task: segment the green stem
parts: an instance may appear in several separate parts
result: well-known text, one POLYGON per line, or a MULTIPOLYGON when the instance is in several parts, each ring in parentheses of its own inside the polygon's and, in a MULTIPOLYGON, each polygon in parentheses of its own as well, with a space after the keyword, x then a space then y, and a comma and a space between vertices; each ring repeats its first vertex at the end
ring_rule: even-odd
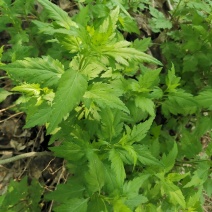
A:
POLYGON ((172 16, 171 20, 173 20, 174 15, 175 17, 176 12, 178 9, 182 1, 183 0, 180 0, 177 5, 172 14, 172 16))

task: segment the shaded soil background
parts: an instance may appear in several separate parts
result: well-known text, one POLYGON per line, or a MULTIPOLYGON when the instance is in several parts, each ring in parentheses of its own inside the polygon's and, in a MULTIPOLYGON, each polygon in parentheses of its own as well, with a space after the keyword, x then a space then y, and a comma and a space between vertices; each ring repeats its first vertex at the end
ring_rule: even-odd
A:
MULTIPOLYGON (((30 129, 23 129, 25 122, 25 114, 19 111, 14 104, 14 101, 19 97, 16 95, 10 95, 4 102, 0 104, 0 160, 5 159, 25 153, 34 152, 48 152, 48 145, 49 137, 45 135, 45 127, 37 127, 30 129)), ((66 180, 69 174, 66 170, 64 160, 57 158, 52 155, 43 155, 45 156, 31 157, 27 158, 3 165, 0 165, 0 195, 4 194, 7 190, 8 183, 12 180, 19 181, 26 175, 30 179, 37 179, 44 186, 46 191, 53 191, 58 184, 66 182, 66 180)), ((165 60, 162 55, 159 47, 161 42, 159 33, 153 33, 148 25, 148 18, 150 15, 147 10, 145 13, 138 14, 132 12, 131 15, 136 19, 141 33, 139 36, 134 34, 125 34, 127 40, 133 40, 139 37, 141 39, 145 37, 150 37, 155 44, 147 52, 165 63, 165 60)), ((77 13, 78 9, 74 2, 66 0, 54 0, 53 2, 69 13, 70 16, 77 13)), ((168 17, 170 6, 166 1, 156 0, 154 3, 154 7, 158 9, 168 17)), ((9 90, 12 86, 11 81, 6 77, 4 72, 0 70, 0 87, 9 90)), ((10 38, 7 32, 5 31, 0 33, 0 46, 9 46, 8 42, 10 38)), ((42 208, 42 211, 51 211, 52 202, 46 202, 41 199, 40 204, 42 208)), ((212 211, 212 199, 206 198, 204 209, 204 211, 212 211)), ((210 138, 206 134, 202 139, 203 146, 208 144, 210 142, 210 138)))

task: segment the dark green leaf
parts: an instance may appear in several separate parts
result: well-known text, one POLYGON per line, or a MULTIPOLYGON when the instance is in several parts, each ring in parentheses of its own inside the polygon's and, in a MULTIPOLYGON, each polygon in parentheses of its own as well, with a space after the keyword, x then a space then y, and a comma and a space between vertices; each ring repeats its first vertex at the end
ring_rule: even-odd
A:
POLYGON ((95 153, 89 153, 88 157, 89 163, 89 170, 85 177, 88 184, 88 186, 90 190, 90 192, 94 193, 94 192, 98 191, 100 193, 101 190, 105 183, 104 167, 103 164, 99 158, 95 153))
POLYGON ((197 108, 197 104, 194 97, 189 93, 184 92, 186 91, 180 90, 176 90, 178 91, 174 93, 170 93, 167 100, 164 100, 166 101, 162 103, 162 110, 164 114, 164 115, 168 116, 171 113, 175 115, 179 114, 186 115, 195 113, 197 108))
POLYGON ((71 199, 67 202, 56 207, 54 209, 55 212, 87 212, 87 205, 88 199, 82 199, 75 198, 71 199))
POLYGON ((79 182, 77 180, 69 179, 67 183, 65 184, 60 184, 58 185, 56 190, 50 193, 47 193, 45 196, 45 198, 49 200, 53 200, 58 202, 60 203, 64 203, 68 201, 66 200, 77 198, 81 198, 83 193, 85 190, 84 186, 79 182))
POLYGON ((178 150, 176 142, 175 144, 174 142, 172 150, 166 155, 164 154, 162 158, 162 163, 163 163, 165 168, 164 168, 166 173, 168 172, 174 167, 176 158, 178 153, 178 150))
POLYGON ((137 124, 139 125, 134 125, 134 126, 131 133, 129 141, 129 143, 139 142, 145 137, 151 126, 153 121, 153 118, 151 118, 149 119, 143 123, 137 124))
POLYGON ((52 113, 48 121, 49 125, 47 129, 50 134, 58 125, 62 120, 64 116, 68 114, 71 110, 73 110, 75 106, 79 103, 87 88, 87 82, 83 75, 76 71, 70 69, 64 73, 61 78, 59 82, 58 90, 56 91, 55 98, 53 102, 52 111, 52 113))
POLYGON ((109 159, 111 162, 111 167, 113 171, 115 174, 115 176, 117 180, 119 186, 122 186, 123 183, 125 178, 126 178, 126 175, 124 165, 119 152, 115 149, 111 149, 109 153, 109 159))
POLYGON ((81 159, 85 154, 85 152, 83 148, 76 143, 69 141, 65 141, 67 142, 63 142, 60 146, 52 147, 48 148, 52 150, 53 150, 55 155, 59 157, 63 158, 67 160, 73 161, 77 161, 81 159))

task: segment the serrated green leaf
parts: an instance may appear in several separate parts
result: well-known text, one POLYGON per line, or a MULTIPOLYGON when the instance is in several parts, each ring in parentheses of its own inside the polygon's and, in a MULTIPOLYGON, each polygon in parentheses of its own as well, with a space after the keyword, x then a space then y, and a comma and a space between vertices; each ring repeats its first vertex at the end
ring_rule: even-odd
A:
POLYGON ((101 49, 102 54, 109 56, 115 59, 115 61, 126 66, 130 65, 129 64, 128 60, 132 60, 145 62, 154 63, 160 65, 162 65, 161 62, 149 55, 145 53, 139 51, 133 48, 129 47, 131 44, 130 42, 124 41, 120 41, 112 45, 108 45, 101 49))
POLYGON ((146 146, 142 145, 133 145, 134 148, 137 153, 138 161, 142 164, 147 165, 162 166, 162 165, 158 159, 157 159, 152 155, 150 151, 146 146))
POLYGON ((18 60, 3 67, 2 69, 6 70, 9 75, 16 80, 19 80, 20 82, 25 81, 28 83, 37 83, 43 86, 44 87, 52 86, 57 84, 61 76, 61 75, 64 71, 63 65, 58 61, 53 59, 49 56, 44 56, 41 58, 26 58, 23 60, 18 60))
POLYGON ((155 107, 154 103, 151 99, 144 97, 137 96, 135 100, 135 103, 136 107, 140 108, 141 109, 143 110, 141 111, 148 112, 151 116, 155 116, 155 107))
POLYGON ((124 205, 124 201, 121 199, 114 201, 113 204, 113 211, 116 212, 132 212, 132 211, 125 203, 124 205))
POLYGON ((112 110, 110 108, 106 108, 100 112, 101 120, 101 130, 100 135, 102 138, 103 139, 109 139, 110 143, 112 140, 112 138, 114 138, 118 136, 122 130, 123 128, 123 124, 121 121, 121 111, 116 109, 112 110))
POLYGON ((116 108, 120 110, 122 110, 128 113, 129 113, 129 111, 128 109, 122 101, 118 98, 119 94, 117 91, 112 88, 109 84, 101 83, 96 83, 92 85, 89 90, 85 92, 84 98, 91 100, 92 100, 97 103, 100 107, 105 108, 105 107, 116 108))
POLYGON ((19 211, 21 209, 24 211, 40 211, 39 203, 40 199, 43 189, 37 181, 33 180, 32 181, 30 187, 27 182, 27 177, 25 177, 19 182, 17 182, 12 180, 8 186, 7 192, 3 195, 6 197, 2 199, 0 204, 1 210, 11 212, 15 211, 19 211), (24 200, 25 204, 22 204, 24 200))
POLYGON ((31 206, 30 204, 29 210, 34 211, 38 211, 40 210, 39 201, 40 203, 40 198, 42 194, 43 190, 42 186, 39 183, 39 182, 34 179, 33 179, 31 183, 28 187, 29 198, 31 199, 31 206))
POLYGON ((165 80, 166 81, 167 91, 170 92, 175 92, 177 87, 181 84, 179 83, 181 78, 176 76, 175 73, 175 69, 173 63, 172 66, 171 70, 168 71, 168 74, 165 80))
POLYGON ((88 21, 89 21, 90 17, 89 16, 89 10, 91 10, 93 6, 93 4, 91 8, 88 4, 87 6, 80 8, 80 10, 78 14, 74 17, 74 21, 79 24, 83 26, 86 26, 88 21))
POLYGON ((202 145, 200 141, 199 143, 199 139, 200 135, 191 134, 191 132, 187 130, 182 130, 182 135, 180 139, 179 154, 180 155, 187 158, 192 158, 199 154, 202 150, 202 145))
POLYGON ((110 193, 114 192, 117 189, 118 185, 116 178, 114 178, 114 172, 111 168, 109 164, 105 163, 103 163, 105 176, 105 183, 106 181, 104 188, 106 188, 106 190, 110 193))
POLYGON ((187 207, 192 207, 197 208, 197 205, 201 205, 200 204, 202 205, 201 200, 202 196, 201 198, 202 194, 202 190, 200 188, 196 193, 192 193, 192 194, 189 198, 187 202, 187 207))
POLYGON ((45 23, 37 20, 33 20, 32 23, 35 24, 38 29, 38 32, 44 34, 48 35, 52 35, 56 32, 55 31, 52 24, 48 23, 45 23))
POLYGON ((159 76, 161 69, 155 69, 157 70, 152 70, 146 71, 143 75, 139 76, 139 84, 141 87, 141 92, 142 90, 146 91, 146 88, 148 92, 148 90, 153 88, 157 83, 158 85, 159 80, 159 76))
POLYGON ((122 186, 125 178, 126 178, 126 175, 124 165, 119 152, 115 149, 114 148, 110 150, 109 155, 109 159, 111 162, 111 167, 113 171, 115 174, 115 176, 117 180, 119 186, 122 186))
POLYGON ((72 141, 68 142, 66 141, 67 142, 63 142, 60 146, 53 147, 49 147, 49 149, 50 149, 54 152, 55 156, 57 156, 65 159, 69 161, 77 161, 81 159, 85 154, 85 152, 83 148, 76 143, 70 142, 72 141))
POLYGON ((204 192, 205 190, 207 194, 210 198, 212 195, 212 182, 211 177, 212 179, 212 172, 208 177, 208 178, 204 183, 204 192))
POLYGON ((0 88, 0 102, 4 101, 7 97, 8 96, 12 94, 13 93, 9 92, 6 90, 2 88, 0 88))
POLYGON ((104 168, 103 164, 99 158, 95 153, 90 153, 88 154, 89 166, 89 170, 85 177, 88 184, 89 190, 93 193, 97 191, 100 193, 101 190, 105 183, 104 168))
POLYGON ((122 26, 124 31, 131 33, 134 33, 139 34, 140 32, 136 21, 133 19, 127 16, 122 16, 120 17, 119 18, 119 22, 120 22, 122 26))
POLYGON ((47 105, 39 107, 39 109, 34 113, 30 116, 29 117, 27 116, 26 124, 25 124, 24 128, 30 128, 36 126, 36 125, 39 126, 46 124, 51 114, 51 107, 47 105))
POLYGON ((69 179, 67 183, 65 184, 60 184, 58 185, 56 190, 52 192, 46 194, 45 197, 48 200, 52 200, 56 201, 60 203, 67 202, 67 200, 74 198, 81 198, 84 191, 85 191, 85 187, 79 182, 75 179, 69 179))
MULTIPOLYGON (((119 10, 117 7, 115 10, 112 10, 110 15, 105 19, 104 20, 103 22, 99 27, 96 35, 94 33, 94 37, 96 37, 97 34, 97 39, 99 35, 101 40, 102 39, 106 42, 108 42, 108 40, 111 40, 111 36, 114 37, 113 33, 116 28, 116 23, 118 18, 119 10), (105 35, 105 39, 101 36, 103 36, 104 33, 105 35)), ((100 41, 99 38, 98 40, 100 41)))
POLYGON ((33 95, 35 96, 39 96, 40 92, 41 89, 39 84, 23 84, 19 86, 16 86, 10 90, 15 91, 16 91, 27 94, 33 96, 33 95))
MULTIPOLYGON (((194 136, 196 136, 197 140, 201 135, 202 137, 205 133, 210 132, 210 131, 212 128, 212 113, 208 112, 210 113, 206 113, 206 116, 202 116, 198 117, 198 122, 196 124, 194 131, 194 136)), ((201 145, 202 147, 202 144, 201 145)))
POLYGON ((134 48, 140 51, 145 52, 147 49, 148 51, 148 49, 151 44, 151 38, 145 38, 141 40, 137 39, 134 41, 133 46, 134 48))
POLYGON ((178 182, 183 179, 189 175, 191 174, 188 172, 184 174, 178 173, 170 173, 167 175, 167 179, 171 181, 172 182, 176 182, 174 181, 178 182))
POLYGON ((187 188, 195 186, 199 186, 203 184, 207 179, 208 178, 208 174, 210 167, 209 163, 207 162, 201 162, 199 165, 199 166, 195 172, 194 172, 190 182, 189 182, 183 187, 186 188, 187 188))
POLYGON ((140 205, 145 203, 149 201, 148 200, 147 197, 144 196, 140 194, 138 195, 137 195, 131 198, 127 198, 127 201, 126 199, 125 203, 129 208, 133 210, 140 205))
POLYGON ((137 153, 133 147, 134 146, 128 145, 123 145, 122 147, 125 151, 126 149, 126 151, 132 159, 134 167, 135 167, 135 166, 137 162, 137 157, 138 159, 137 154, 137 153))
POLYGON ((185 197, 184 197, 182 192, 179 187, 172 183, 171 181, 167 180, 163 180, 162 183, 163 188, 165 192, 166 192, 170 199, 170 202, 175 205, 179 204, 180 205, 184 208, 186 207, 185 197))
POLYGON ((121 9, 123 13, 124 13, 130 18, 132 18, 131 15, 130 15, 122 4, 122 1, 118 0, 112 0, 113 4, 115 5, 118 10, 119 10, 119 7, 121 9))
POLYGON ((156 9, 150 6, 149 8, 150 12, 150 14, 155 18, 151 18, 149 22, 150 25, 152 30, 155 32, 160 32, 161 29, 170 29, 172 27, 172 23, 166 18, 165 17, 163 13, 156 9))
POLYGON ((8 192, 4 195, 6 195, 6 197, 3 202, 3 206, 4 207, 0 208, 6 211, 8 210, 10 206, 14 206, 19 204, 20 200, 21 199, 26 197, 27 193, 27 177, 24 177, 20 182, 12 181, 10 183, 8 188, 8 192))
POLYGON ((107 68, 102 64, 97 62, 98 61, 94 61, 92 62, 91 62, 81 70, 81 73, 88 77, 89 80, 99 77, 100 73, 107 68))
POLYGON ((88 206, 88 207, 87 211, 98 212, 108 212, 106 205, 106 204, 103 198, 99 197, 97 197, 90 200, 92 201, 89 201, 88 206))
POLYGON ((196 97, 195 98, 199 105, 204 108, 208 108, 210 111, 212 108, 212 89, 207 89, 207 90, 200 92, 198 96, 196 97))
POLYGON ((137 196, 142 185, 150 176, 149 174, 142 174, 141 176, 137 177, 132 180, 125 182, 123 186, 123 194, 127 197, 129 198, 137 196))
POLYGON ((168 98, 162 104, 162 111, 165 116, 169 116, 170 113, 175 115, 179 114, 186 115, 195 113, 197 108, 197 104, 194 97, 189 93, 184 92, 186 91, 180 90, 178 90, 174 93, 169 93, 168 98))
POLYGON ((176 158, 178 153, 178 148, 176 142, 175 144, 174 142, 173 147, 170 152, 166 155, 164 154, 162 158, 162 163, 163 163, 165 168, 164 168, 166 173, 168 172, 174 167, 176 158))
POLYGON ((143 123, 137 124, 139 125, 134 125, 134 127, 133 128, 128 142, 132 144, 136 142, 140 142, 146 135, 150 128, 153 122, 153 118, 151 118, 149 119, 143 123))
POLYGON ((64 116, 68 114, 71 110, 73 110, 75 106, 79 103, 83 96, 87 88, 87 81, 84 76, 80 74, 80 73, 70 69, 69 68, 62 76, 59 82, 58 89, 56 92, 52 108, 52 113, 48 121, 49 125, 46 132, 50 133, 55 129, 62 120, 64 116))
POLYGON ((67 202, 56 207, 54 209, 55 212, 87 212, 87 207, 88 199, 84 199, 75 198, 71 199, 67 202))
POLYGON ((38 0, 39 3, 44 6, 44 8, 48 11, 49 15, 50 18, 54 19, 59 26, 68 29, 72 26, 76 27, 77 26, 75 22, 73 22, 66 12, 61 9, 61 8, 47 0, 38 0))

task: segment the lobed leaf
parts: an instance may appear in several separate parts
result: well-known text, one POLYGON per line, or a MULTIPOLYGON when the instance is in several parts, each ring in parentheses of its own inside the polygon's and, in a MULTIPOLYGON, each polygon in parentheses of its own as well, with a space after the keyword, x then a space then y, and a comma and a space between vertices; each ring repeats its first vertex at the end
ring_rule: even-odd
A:
POLYGON ((103 164, 97 155, 93 153, 92 153, 88 155, 89 165, 89 170, 85 177, 88 184, 88 186, 90 190, 90 192, 94 193, 94 192, 98 191, 100 193, 101 190, 105 183, 104 168, 103 164))
POLYGON ((77 180, 70 179, 66 184, 60 184, 58 185, 56 190, 52 192, 46 194, 45 197, 48 200, 54 200, 54 201, 62 203, 73 198, 80 198, 82 197, 84 190, 85 192, 85 187, 78 182, 77 181, 77 180))
POLYGON ((72 198, 74 199, 71 199, 65 203, 60 205, 61 206, 54 207, 54 211, 57 212, 87 212, 87 207, 88 199, 76 198, 72 198))
POLYGON ((100 135, 104 138, 102 139, 106 139, 108 138, 111 143, 112 139, 112 138, 116 137, 119 135, 123 128, 123 124, 121 121, 121 111, 117 110, 113 110, 113 111, 109 108, 104 108, 106 109, 102 110, 100 114, 101 118, 101 130, 100 135))
POLYGON ((128 60, 133 60, 145 62, 154 63, 159 65, 163 65, 158 60, 147 54, 139 51, 133 48, 129 47, 131 44, 130 42, 126 41, 120 41, 112 45, 108 45, 103 48, 102 48, 101 52, 105 55, 109 56, 115 59, 116 61, 117 62, 126 66, 130 65, 129 64, 128 60))
POLYGON ((204 108, 208 108, 210 111, 212 108, 212 89, 209 89, 205 90, 199 93, 200 94, 196 97, 195 98, 199 105, 204 108))
POLYGON ((136 144, 132 146, 134 147, 134 148, 137 153, 138 161, 142 164, 146 165, 159 166, 161 167, 162 165, 162 163, 156 158, 152 155, 150 151, 147 147, 143 145, 138 145, 136 144))
POLYGON ((179 114, 186 115, 195 113, 197 108, 197 104, 194 97, 189 93, 184 92, 186 91, 181 90, 177 90, 177 91, 168 95, 168 99, 165 100, 162 104, 162 111, 166 117, 167 116, 170 114, 170 113, 175 115, 179 114))
POLYGON ((68 29, 70 29, 71 26, 77 26, 77 24, 71 20, 71 19, 66 12, 61 9, 61 8, 47 0, 38 0, 39 3, 44 6, 44 7, 49 13, 50 18, 54 19, 59 26, 68 29))
POLYGON ((76 143, 75 143, 71 141, 65 141, 67 142, 63 142, 60 146, 53 147, 49 147, 50 150, 54 150, 53 151, 55 155, 55 156, 63 158, 69 161, 79 161, 85 154, 85 152, 83 148, 76 143))
POLYGON ((153 118, 151 118, 149 119, 143 123, 137 124, 139 125, 134 125, 134 126, 131 133, 130 138, 128 142, 132 144, 136 142, 140 142, 146 135, 150 128, 153 122, 153 118))
POLYGON ((147 112, 152 116, 155 116, 155 106, 154 102, 150 99, 145 97, 141 97, 137 96, 135 100, 135 104, 137 107, 142 109, 142 111, 147 112))
POLYGON ((178 150, 176 142, 175 144, 174 142, 172 150, 166 155, 164 154, 162 158, 162 163, 164 164, 165 168, 164 168, 166 173, 168 172, 174 167, 176 158, 178 153, 178 150))
POLYGON ((109 159, 111 162, 111 167, 112 169, 115 174, 117 181, 118 185, 121 187, 123 184, 124 180, 126 177, 126 175, 124 165, 119 152, 114 148, 110 150, 109 155, 109 159))
POLYGON ((89 90, 85 92, 84 98, 91 100, 92 100, 97 103, 100 107, 105 108, 105 107, 114 108, 124 111, 128 113, 129 113, 129 111, 128 109, 122 101, 118 98, 119 94, 119 92, 118 92, 112 88, 109 84, 103 83, 96 83, 92 85, 89 90))
POLYGON ((45 107, 40 107, 34 114, 29 117, 27 117, 27 120, 25 125, 24 128, 30 128, 36 126, 36 125, 39 126, 46 124, 51 114, 51 107, 47 105, 43 106, 45 107))
POLYGON ((64 68, 62 64, 57 60, 55 60, 49 56, 44 56, 41 58, 26 58, 23 60, 18 60, 5 66, 3 66, 3 69, 6 70, 9 75, 16 80, 22 82, 24 81, 28 83, 35 83, 39 84, 44 87, 53 86, 57 85, 62 73, 64 72, 64 68))
POLYGON ((83 96, 87 88, 87 82, 84 76, 82 75, 78 72, 71 69, 68 69, 62 76, 59 82, 58 89, 55 94, 55 96, 52 107, 52 113, 48 121, 49 125, 46 132, 50 133, 55 129, 62 120, 64 116, 68 114, 71 110, 73 110, 75 106, 79 103, 83 96))

